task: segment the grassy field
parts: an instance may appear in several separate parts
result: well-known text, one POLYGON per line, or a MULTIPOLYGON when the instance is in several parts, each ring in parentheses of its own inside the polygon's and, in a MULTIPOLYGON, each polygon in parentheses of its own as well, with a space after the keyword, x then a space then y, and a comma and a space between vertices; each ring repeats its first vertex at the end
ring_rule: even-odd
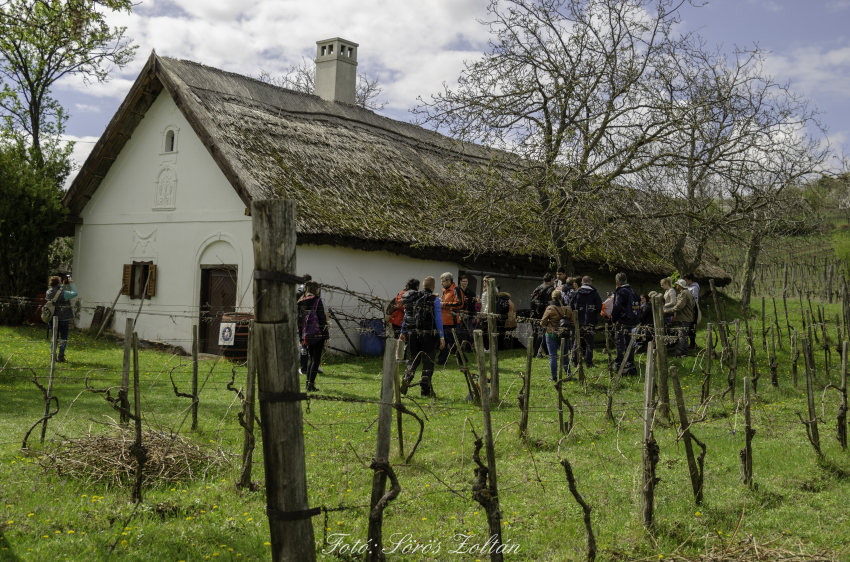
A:
MULTIPOLYGON (((820 432, 825 461, 818 461, 795 412, 806 413, 804 377, 796 388, 791 383, 791 357, 783 322, 783 350, 778 353, 780 387, 770 387, 767 356, 761 348, 760 313, 755 321, 757 365, 762 375, 753 409, 755 490, 742 486, 738 453, 744 442, 742 402, 714 396, 704 410, 699 408, 705 334, 699 331, 700 355, 670 362, 679 368, 690 415, 705 411, 706 419, 690 428, 706 445, 704 504, 694 505, 684 452, 675 424, 662 423, 654 430, 661 449, 654 528, 644 530, 640 518, 642 376, 625 378, 614 404, 616 423, 605 419, 605 353, 599 347, 587 390, 572 381, 565 386, 575 410, 576 427, 559 452, 571 461, 581 493, 593 509, 592 521, 599 547, 598 560, 671 559, 675 554, 698 555, 750 537, 806 552, 828 549, 834 560, 850 560, 850 453, 841 451, 834 436, 838 393, 828 393, 820 432)), ((190 400, 175 397, 167 374, 171 369, 182 390, 188 390, 189 359, 148 350, 140 352, 145 429, 160 431, 177 430, 208 450, 228 453, 232 465, 197 479, 146 488, 143 503, 135 512, 126 487, 110 487, 45 472, 39 465, 37 432, 29 455, 19 449, 23 433, 44 413, 41 393, 29 380, 33 368, 45 382, 50 357, 44 329, 0 327, 0 366, 10 360, 0 379, 3 400, 0 438, 0 560, 137 560, 142 561, 267 560, 269 539, 263 492, 238 492, 234 488, 242 442, 234 393, 225 390, 233 365, 222 363, 202 362, 199 431, 191 435, 185 416, 190 400)), ((415 388, 411 393, 428 416, 422 444, 409 466, 397 457, 393 432, 393 462, 403 490, 384 514, 384 537, 397 560, 484 560, 486 556, 457 553, 461 536, 474 535, 468 542, 486 540, 486 515, 471 498, 473 426, 481 434, 481 412, 465 400, 466 388, 460 373, 451 366, 435 373, 436 402, 422 403, 415 388), (402 549, 418 544, 441 548, 438 553, 403 555, 402 549)), ((559 458, 556 395, 549 381, 548 360, 533 360, 529 441, 517 437, 519 376, 525 365, 524 350, 500 353, 501 401, 492 405, 505 540, 519 547, 507 560, 583 560, 587 542, 580 509, 570 494, 559 458)), ((354 507, 313 519, 316 539, 353 543, 366 538, 372 472, 362 465, 374 454, 377 405, 335 399, 375 400, 379 394, 381 360, 329 356, 317 383, 325 400, 312 400, 304 414, 310 506, 354 507)), ((47 442, 110 430, 98 424, 116 416, 101 396, 82 392, 87 374, 96 388, 119 384, 123 347, 75 331, 55 386, 61 412, 50 421, 47 442)), ((718 396, 725 388, 726 371, 714 362, 712 390, 718 396)), ((747 344, 742 337, 737 397, 743 396, 741 379, 747 372, 747 344)), ((817 396, 827 383, 822 350, 817 353, 817 396)), ((419 429, 410 417, 404 423, 408 451, 419 429)), ((337 559, 330 544, 318 544, 319 559, 337 559)), ((262 451, 257 447, 254 480, 263 481, 262 451)), ((837 383, 839 359, 833 352, 831 377, 837 383)), ((796 300, 791 324, 801 324, 796 300)), ((827 315, 833 319, 840 305, 829 305, 827 315)), ((236 368, 237 381, 244 380, 245 368, 236 368)), ((728 314, 739 312, 729 300, 728 314)), ((834 344, 836 328, 828 326, 834 344)))

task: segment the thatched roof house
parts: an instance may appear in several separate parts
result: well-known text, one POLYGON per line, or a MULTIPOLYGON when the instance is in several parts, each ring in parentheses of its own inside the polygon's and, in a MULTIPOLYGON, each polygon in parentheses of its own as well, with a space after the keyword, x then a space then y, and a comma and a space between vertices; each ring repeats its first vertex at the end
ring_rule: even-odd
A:
MULTIPOLYGON (((415 125, 383 117, 361 107, 288 90, 244 76, 152 53, 132 88, 71 185, 63 201, 78 235, 91 224, 121 223, 133 227, 133 248, 125 261, 153 248, 144 232, 184 220, 199 221, 206 198, 221 199, 221 213, 230 208, 226 221, 233 223, 240 216, 250 232, 245 210, 254 198, 288 197, 298 201, 299 264, 302 245, 335 247, 368 252, 379 251, 444 264, 454 264, 454 269, 487 270, 536 276, 549 269, 549 259, 520 222, 507 229, 503 238, 484 239, 455 221, 440 220, 447 208, 469 203, 462 186, 477 181, 477 171, 486 168, 497 153, 477 145, 459 143, 415 125), (147 193, 134 208, 146 214, 137 221, 128 201, 142 190, 147 193), (230 185, 230 195, 220 193, 219 185, 230 185), (99 194, 105 188, 116 193, 115 197, 99 194), (123 189, 129 190, 123 200, 116 194, 123 189), (204 148, 194 153, 187 144, 204 148), (139 187, 127 187, 139 177, 139 187), (123 216, 120 221, 105 218, 123 216)), ((655 280, 675 269, 644 247, 633 263, 592 263, 578 255, 577 263, 582 272, 618 268, 655 280)), ((505 164, 504 216, 533 209, 535 198, 511 188, 509 164, 505 164)), ((696 274, 726 284, 729 276, 709 259, 696 274)), ((85 232, 76 247, 75 277, 79 278, 85 253, 113 251, 86 246, 85 232)), ((93 299, 100 302, 112 299, 104 293, 93 299)), ((243 234, 222 233, 240 241, 243 234)), ((186 305, 199 306, 197 297, 186 305)), ((395 281, 387 292, 397 291, 395 281)))

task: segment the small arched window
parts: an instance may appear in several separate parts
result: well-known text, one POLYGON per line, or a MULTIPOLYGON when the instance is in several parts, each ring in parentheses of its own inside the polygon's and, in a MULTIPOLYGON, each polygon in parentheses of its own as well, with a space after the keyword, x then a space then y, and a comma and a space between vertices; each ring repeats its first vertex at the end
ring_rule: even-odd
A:
POLYGON ((174 152, 174 144, 175 136, 173 130, 169 130, 166 134, 165 143, 165 152, 174 152))

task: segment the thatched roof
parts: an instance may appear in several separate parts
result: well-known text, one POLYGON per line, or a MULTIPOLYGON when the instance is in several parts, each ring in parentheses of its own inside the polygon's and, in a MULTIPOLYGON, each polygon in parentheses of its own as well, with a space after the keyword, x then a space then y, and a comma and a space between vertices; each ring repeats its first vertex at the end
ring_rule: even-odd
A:
MULTIPOLYGON (((135 128, 164 87, 247 207, 252 199, 279 197, 296 199, 299 243, 326 243, 365 249, 384 249, 410 255, 471 263, 470 255, 498 258, 537 273, 548 264, 547 252, 523 217, 535 212, 536 197, 511 185, 511 157, 475 144, 461 143, 413 124, 393 120, 356 106, 322 99, 195 63, 157 56, 154 52, 125 100, 69 189, 63 204, 78 216, 135 128), (442 220, 449 210, 472 202, 464 186, 493 180, 492 161, 499 160, 505 195, 499 199, 507 226, 503 237, 486 239, 459 221, 442 220)), ((608 265, 646 273, 667 273, 674 268, 643 247, 627 262, 608 265)), ((729 276, 713 263, 707 263, 697 274, 723 282, 729 276)), ((590 255, 577 259, 602 265, 590 255)))

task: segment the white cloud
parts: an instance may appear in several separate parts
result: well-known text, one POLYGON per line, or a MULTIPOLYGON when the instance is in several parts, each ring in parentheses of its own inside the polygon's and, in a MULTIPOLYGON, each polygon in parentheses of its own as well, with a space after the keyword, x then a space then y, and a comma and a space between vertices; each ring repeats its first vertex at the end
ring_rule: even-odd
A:
POLYGON ((793 49, 782 55, 776 54, 769 56, 766 62, 766 69, 781 82, 790 78, 792 82, 792 89, 807 96, 828 94, 845 97, 850 89, 850 42, 844 41, 843 45, 827 48, 816 46, 807 46, 793 49))
POLYGON ((84 85, 80 79, 65 79, 57 87, 99 97, 124 98, 153 49, 161 55, 192 60, 211 66, 243 74, 256 75, 262 67, 277 76, 305 56, 309 59, 315 57, 315 41, 338 36, 359 43, 359 71, 371 77, 378 76, 384 87, 382 98, 389 101, 387 115, 407 120, 407 110, 415 105, 417 95, 425 97, 440 90, 442 82, 455 83, 462 69, 463 61, 480 57, 489 37, 486 27, 475 20, 486 15, 486 4, 476 0, 435 0, 425 3, 390 2, 386 0, 364 0, 354 4, 345 0, 327 0, 320 2, 253 0, 238 3, 231 0, 153 0, 140 5, 134 13, 112 15, 109 21, 114 25, 127 26, 127 33, 139 47, 136 59, 124 69, 114 71, 112 80, 104 84, 84 85))
POLYGON ((747 4, 755 5, 767 11, 775 13, 781 11, 785 8, 775 1, 771 0, 748 0, 747 4))
POLYGON ((87 113, 100 113, 101 109, 99 106, 85 104, 81 104, 77 103, 79 104, 75 104, 75 108, 80 112, 87 113))

